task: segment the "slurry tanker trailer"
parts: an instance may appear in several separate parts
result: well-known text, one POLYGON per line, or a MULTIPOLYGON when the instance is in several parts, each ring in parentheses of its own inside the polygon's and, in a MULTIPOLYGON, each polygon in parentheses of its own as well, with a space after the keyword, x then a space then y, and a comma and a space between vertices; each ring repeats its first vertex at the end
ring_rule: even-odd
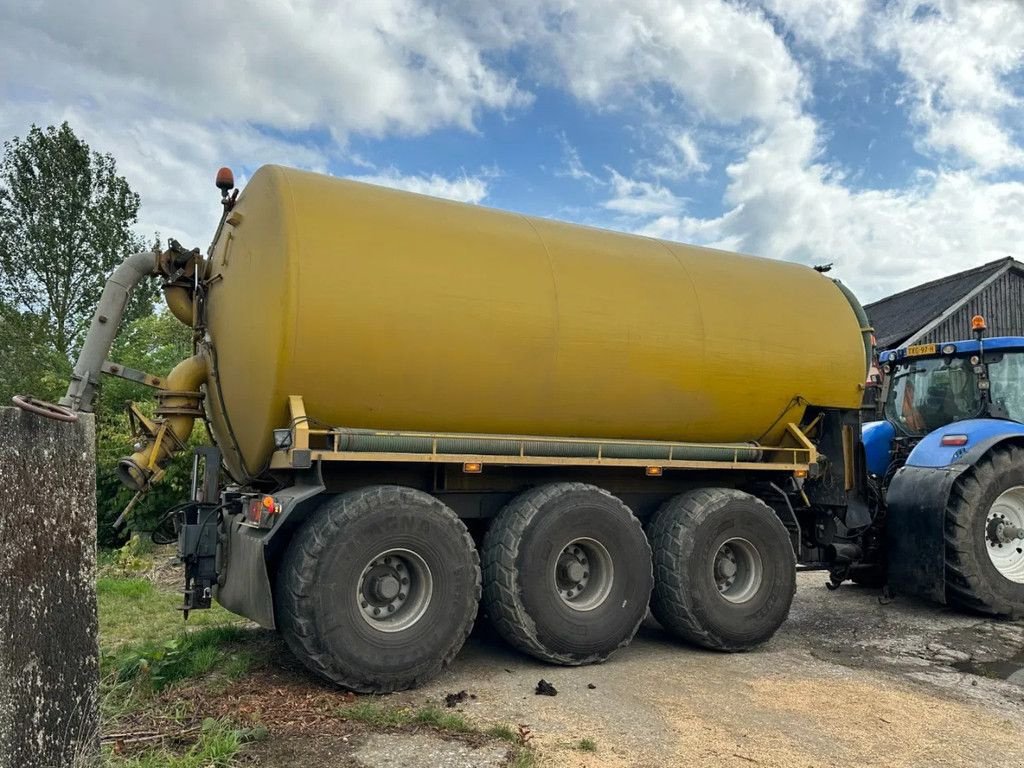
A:
POLYGON ((293 652, 316 674, 355 691, 384 692, 416 686, 454 659, 480 611, 514 647, 545 661, 569 665, 599 662, 630 642, 649 609, 670 634, 708 648, 739 652, 769 639, 787 616, 795 590, 796 564, 831 568, 837 580, 873 573, 887 511, 865 468, 859 409, 872 347, 867 318, 854 296, 838 282, 809 267, 518 215, 267 165, 239 192, 226 168, 218 176, 224 215, 208 253, 180 247, 132 256, 110 277, 65 398, 55 407, 24 399, 21 404, 65 419, 92 408, 101 372, 131 378, 156 388, 155 418, 128 408, 139 440, 119 468, 125 485, 145 492, 185 448, 196 420, 205 420, 215 444, 195 449, 191 497, 171 511, 185 573, 185 613, 212 602, 282 633, 293 652), (192 332, 194 354, 162 378, 106 360, 132 286, 159 275, 168 307, 192 332))

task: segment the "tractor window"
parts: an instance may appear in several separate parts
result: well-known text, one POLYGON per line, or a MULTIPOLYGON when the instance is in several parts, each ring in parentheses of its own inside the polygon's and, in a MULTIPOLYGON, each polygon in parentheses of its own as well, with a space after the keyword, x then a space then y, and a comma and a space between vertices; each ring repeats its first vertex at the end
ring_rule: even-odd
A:
POLYGON ((1011 352, 1003 355, 1002 360, 989 366, 989 376, 991 383, 991 392, 993 401, 1004 408, 1010 419, 1024 423, 1024 352, 1011 352))
POLYGON ((967 359, 956 358, 949 361, 942 359, 911 360, 908 364, 897 369, 886 406, 887 417, 905 432, 914 435, 924 435, 948 424, 978 416, 982 409, 983 403, 975 375, 967 359))

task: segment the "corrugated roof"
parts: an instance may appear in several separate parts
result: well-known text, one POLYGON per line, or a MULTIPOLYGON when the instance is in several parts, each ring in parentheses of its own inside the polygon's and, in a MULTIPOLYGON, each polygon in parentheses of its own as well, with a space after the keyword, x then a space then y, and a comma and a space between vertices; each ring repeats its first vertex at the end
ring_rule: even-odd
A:
POLYGON ((887 349, 898 345, 921 329, 986 280, 1008 264, 1016 264, 1024 269, 1024 265, 1017 262, 1010 256, 996 261, 917 286, 864 306, 874 329, 879 349, 887 349))

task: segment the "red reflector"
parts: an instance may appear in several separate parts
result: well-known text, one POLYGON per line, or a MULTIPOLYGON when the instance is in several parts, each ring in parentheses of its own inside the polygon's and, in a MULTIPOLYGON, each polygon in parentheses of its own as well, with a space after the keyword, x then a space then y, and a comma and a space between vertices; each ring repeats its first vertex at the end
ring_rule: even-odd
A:
POLYGON ((944 446, 965 446, 968 442, 968 436, 961 434, 950 434, 942 436, 940 443, 944 446))

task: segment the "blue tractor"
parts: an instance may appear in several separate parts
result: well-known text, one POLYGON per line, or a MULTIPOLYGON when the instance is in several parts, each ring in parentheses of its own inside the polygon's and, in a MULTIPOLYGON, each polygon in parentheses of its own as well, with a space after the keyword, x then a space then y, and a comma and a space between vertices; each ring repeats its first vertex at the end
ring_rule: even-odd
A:
POLYGON ((1024 616, 1024 337, 985 337, 985 320, 978 315, 972 321, 975 339, 935 344, 923 344, 882 352, 878 358, 885 380, 877 409, 878 420, 863 425, 862 438, 870 523, 848 539, 856 556, 836 559, 831 568, 833 587, 847 579, 924 597, 994 615, 1024 616))

